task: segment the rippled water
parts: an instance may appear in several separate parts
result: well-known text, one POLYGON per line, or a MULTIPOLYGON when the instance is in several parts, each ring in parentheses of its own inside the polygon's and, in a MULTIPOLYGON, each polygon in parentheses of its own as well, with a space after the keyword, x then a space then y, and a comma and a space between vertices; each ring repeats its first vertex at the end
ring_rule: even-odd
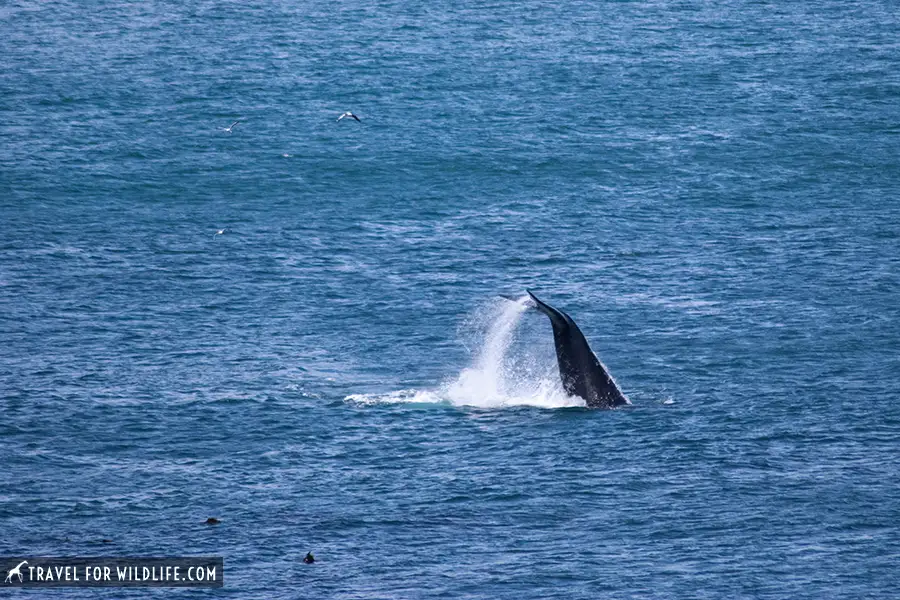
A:
MULTIPOLYGON (((898 13, 891 2, 645 2, 499 4, 116 2, 10 2, 0 7, 0 454, 0 555, 222 555, 226 570, 224 596, 280 598, 888 598, 898 590, 900 311, 900 95, 898 13), (589 411, 561 393, 548 319, 496 298, 528 287, 573 316, 633 404, 617 411, 589 411), (348 109, 363 121, 335 120, 348 109)), ((53 597, 170 597, 173 591, 68 590, 53 597)))

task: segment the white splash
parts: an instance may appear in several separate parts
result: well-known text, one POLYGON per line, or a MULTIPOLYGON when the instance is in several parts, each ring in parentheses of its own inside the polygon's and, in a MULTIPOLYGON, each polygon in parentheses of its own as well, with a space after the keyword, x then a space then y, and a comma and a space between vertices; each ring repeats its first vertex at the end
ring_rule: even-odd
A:
POLYGON ((506 354, 511 342, 513 333, 527 307, 523 302, 505 302, 499 316, 494 320, 486 334, 482 348, 474 366, 463 370, 456 381, 450 384, 447 391, 451 400, 465 400, 474 397, 480 398, 479 404, 484 401, 491 404, 506 396, 509 385, 506 377, 507 367, 506 354))
POLYGON ((374 394, 355 394, 345 397, 345 401, 360 405, 388 404, 401 403, 438 403, 444 401, 435 391, 424 390, 406 389, 378 395, 374 394))
MULTIPOLYGON (((459 406, 468 406, 482 408, 500 408, 510 406, 532 406, 546 408, 579 407, 585 405, 583 400, 566 395, 560 384, 555 357, 540 356, 531 345, 522 341, 516 342, 517 329, 527 309, 527 298, 523 297, 517 301, 501 300, 502 304, 495 305, 493 319, 483 325, 485 330, 480 336, 480 348, 472 365, 434 390, 404 390, 378 395, 355 394, 347 397, 347 401, 359 404, 371 404, 409 402, 428 403, 441 402, 459 406)), ((490 307, 485 307, 478 314, 491 314, 490 307)))

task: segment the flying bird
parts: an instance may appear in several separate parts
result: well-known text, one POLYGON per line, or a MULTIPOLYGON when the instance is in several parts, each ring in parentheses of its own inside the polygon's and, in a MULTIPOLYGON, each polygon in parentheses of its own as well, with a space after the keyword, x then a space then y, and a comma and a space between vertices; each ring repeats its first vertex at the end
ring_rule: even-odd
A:
POLYGON ((355 119, 356 121, 361 122, 361 120, 355 115, 352 112, 348 111, 340 115, 337 120, 338 122, 344 118, 346 117, 355 119))
POLYGON ((234 121, 229 127, 224 129, 225 132, 232 133, 233 128, 241 122, 239 121, 234 121))

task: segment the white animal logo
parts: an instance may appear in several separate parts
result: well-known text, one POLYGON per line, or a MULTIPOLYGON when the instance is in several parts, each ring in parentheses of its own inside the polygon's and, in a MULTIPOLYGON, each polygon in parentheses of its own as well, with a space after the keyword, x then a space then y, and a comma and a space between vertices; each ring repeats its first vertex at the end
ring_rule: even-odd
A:
POLYGON ((12 583, 11 579, 14 575, 17 576, 20 582, 23 582, 23 576, 21 570, 21 566, 28 564, 27 560, 22 562, 12 569, 9 570, 4 583, 12 583))

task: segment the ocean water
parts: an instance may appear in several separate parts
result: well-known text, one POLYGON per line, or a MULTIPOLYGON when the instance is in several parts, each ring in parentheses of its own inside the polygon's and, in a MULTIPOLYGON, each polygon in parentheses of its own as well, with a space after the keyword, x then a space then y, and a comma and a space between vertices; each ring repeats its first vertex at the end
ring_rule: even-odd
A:
POLYGON ((0 14, 0 555, 110 556, 219 555, 226 559, 223 590, 29 590, 9 597, 462 598, 891 598, 900 595, 900 95, 900 13, 890 0, 494 2, 93 2, 9 0, 0 14), (561 391, 547 318, 497 297, 528 289, 572 315, 633 404, 615 411, 590 411, 561 391), (362 120, 335 120, 348 109, 362 120))

